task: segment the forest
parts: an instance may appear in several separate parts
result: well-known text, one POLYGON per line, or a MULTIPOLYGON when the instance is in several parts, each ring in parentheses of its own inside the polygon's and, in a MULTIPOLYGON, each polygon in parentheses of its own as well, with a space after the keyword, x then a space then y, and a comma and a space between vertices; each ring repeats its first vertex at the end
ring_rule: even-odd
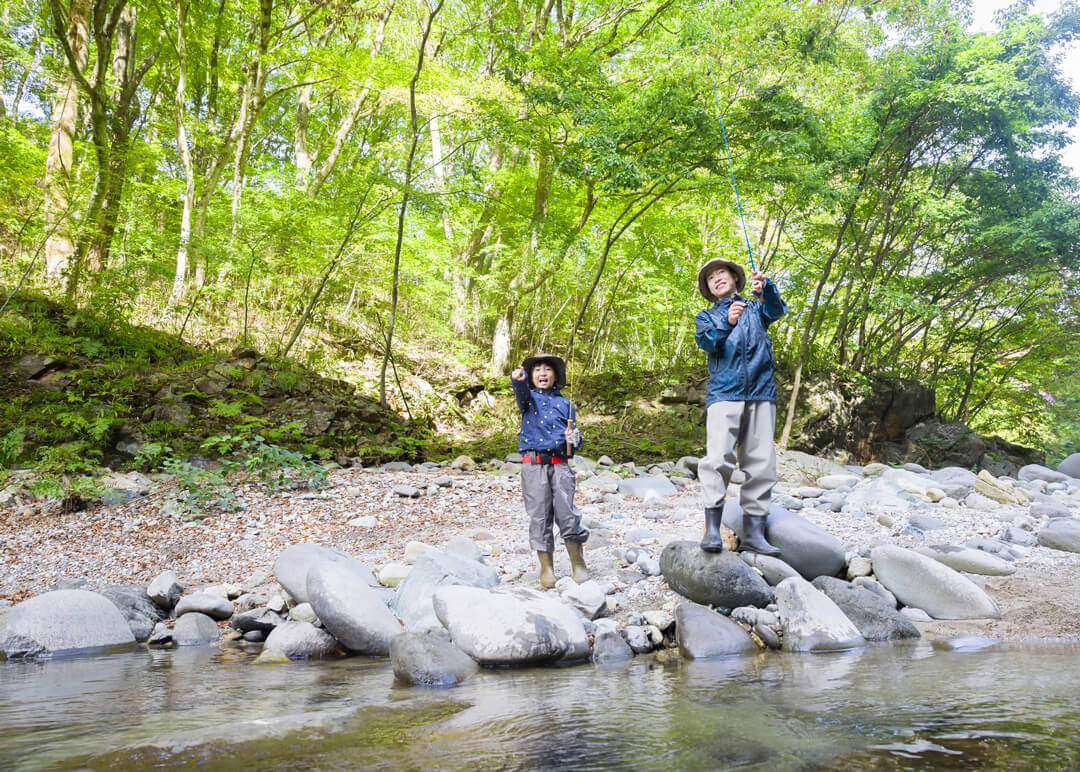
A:
MULTIPOLYGON (((1061 161, 1080 102, 1061 66, 1062 52, 1080 36, 1080 6, 1071 1, 1043 16, 1021 1, 1001 14, 996 32, 967 32, 970 9, 962 0, 455 0, 0 0, 0 290, 0 360, 58 345, 26 311, 46 302, 138 331, 222 351, 241 345, 346 380, 395 410, 423 413, 423 398, 399 388, 405 370, 433 382, 504 377, 527 354, 544 349, 565 355, 575 375, 621 374, 663 386, 666 375, 705 368, 693 338, 697 266, 714 256, 755 263, 780 286, 790 313, 771 330, 782 379, 795 393, 813 373, 910 378, 935 389, 939 415, 1061 457, 1080 448, 1080 202, 1077 173, 1061 161)), ((83 336, 76 354, 90 358, 124 353, 83 336)), ((778 413, 778 441, 788 441, 796 399, 778 413)), ((19 430, 9 410, 0 434, 19 430)))

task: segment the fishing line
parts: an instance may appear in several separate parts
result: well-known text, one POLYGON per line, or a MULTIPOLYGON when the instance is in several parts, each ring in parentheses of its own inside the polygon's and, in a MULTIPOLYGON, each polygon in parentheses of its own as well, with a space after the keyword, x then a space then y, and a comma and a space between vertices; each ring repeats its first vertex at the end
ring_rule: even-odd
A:
POLYGON ((752 271, 756 268, 751 246, 749 239, 739 193, 734 173, 730 152, 726 138, 726 132, 719 101, 718 92, 710 64, 709 70, 710 80, 714 93, 718 118, 720 123, 725 152, 729 167, 730 176, 735 193, 737 205, 752 271))

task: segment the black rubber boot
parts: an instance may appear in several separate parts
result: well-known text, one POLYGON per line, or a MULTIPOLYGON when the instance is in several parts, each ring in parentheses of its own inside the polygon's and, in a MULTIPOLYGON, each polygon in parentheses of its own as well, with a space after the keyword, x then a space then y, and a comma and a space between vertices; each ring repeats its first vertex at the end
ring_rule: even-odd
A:
POLYGON ((769 556, 779 556, 781 551, 769 543, 765 537, 766 516, 754 516, 743 514, 743 537, 740 542, 740 551, 747 551, 769 556))
POLYGON ((723 544, 721 527, 723 511, 723 506, 719 507, 705 507, 705 523, 706 527, 704 537, 700 544, 702 550, 710 552, 722 552, 724 548, 723 544))

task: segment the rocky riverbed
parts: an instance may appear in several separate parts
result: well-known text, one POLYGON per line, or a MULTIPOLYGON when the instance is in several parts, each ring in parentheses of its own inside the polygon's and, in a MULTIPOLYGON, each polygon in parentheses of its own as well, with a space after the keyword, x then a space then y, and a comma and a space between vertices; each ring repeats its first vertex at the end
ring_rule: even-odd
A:
MULTIPOLYGON (((563 550, 556 551, 557 589, 540 593, 534 554, 529 551, 515 455, 480 465, 465 457, 448 464, 390 464, 376 469, 330 468, 325 490, 271 494, 257 484, 236 487, 236 509, 193 521, 178 515, 176 483, 133 474, 113 476, 119 504, 65 514, 58 504, 10 504, 0 512, 0 641, 9 657, 71 649, 93 638, 51 629, 47 604, 53 599, 103 635, 98 645, 149 639, 151 644, 211 643, 226 638, 265 646, 265 659, 355 653, 393 656, 404 680, 425 681, 463 678, 476 663, 495 665, 614 659, 658 649, 695 657, 768 647, 812 651, 856 646, 868 640, 970 634, 1002 640, 1080 640, 1080 478, 1032 464, 1011 478, 953 468, 846 466, 792 451, 782 454, 768 537, 783 550, 783 561, 725 553, 710 556, 695 548, 702 526, 695 458, 643 467, 577 458, 578 505, 592 534, 586 552, 592 580, 576 585, 563 550), (543 617, 545 632, 499 640, 500 630, 543 617)), ((739 531, 737 485, 732 487, 724 521, 739 531)))

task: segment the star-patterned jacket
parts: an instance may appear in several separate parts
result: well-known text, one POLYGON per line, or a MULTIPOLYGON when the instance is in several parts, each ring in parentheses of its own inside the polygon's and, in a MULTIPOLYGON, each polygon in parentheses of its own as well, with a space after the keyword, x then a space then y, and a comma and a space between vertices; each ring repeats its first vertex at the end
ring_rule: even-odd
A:
MULTIPOLYGON (((530 388, 528 380, 510 380, 522 416, 518 447, 519 452, 534 450, 563 456, 567 455, 565 435, 568 419, 572 419, 573 426, 577 426, 576 411, 568 399, 562 396, 558 389, 548 389, 530 388)), ((575 450, 581 446, 580 440, 575 446, 575 450)))

